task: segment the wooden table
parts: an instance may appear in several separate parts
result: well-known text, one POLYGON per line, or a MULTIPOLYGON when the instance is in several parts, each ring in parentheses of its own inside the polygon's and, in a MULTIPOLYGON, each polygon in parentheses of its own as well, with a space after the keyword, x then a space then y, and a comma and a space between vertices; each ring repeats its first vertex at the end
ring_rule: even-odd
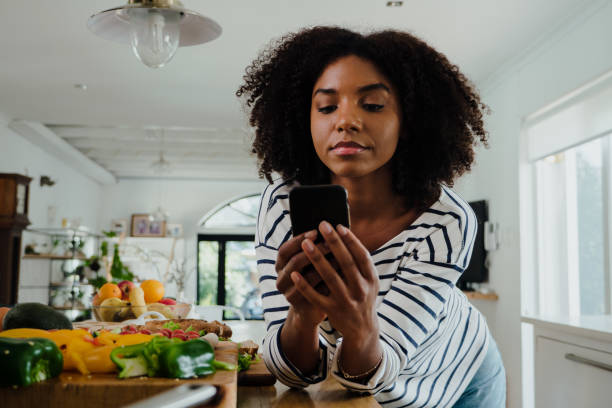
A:
POLYGON ((329 377, 326 381, 312 385, 302 390, 292 389, 278 382, 274 386, 256 387, 238 386, 237 408, 261 408, 265 407, 282 408, 298 408, 302 407, 315 408, 339 408, 348 407, 353 408, 380 407, 377 401, 371 396, 361 396, 356 393, 352 393, 340 385, 333 377, 329 377))
MULTIPOLYGON (((0 387, 0 408, 35 408, 39 407, 60 408, 95 408, 120 407, 152 396, 181 384, 211 384, 217 387, 218 393, 214 402, 206 407, 213 406, 217 408, 235 408, 237 400, 237 371, 218 371, 213 375, 196 379, 180 380, 176 379, 140 377, 124 379, 118 379, 116 373, 110 374, 96 374, 85 376, 78 373, 65 371, 58 377, 23 388, 0 387)), ((217 345, 215 358, 221 361, 236 364, 238 348, 235 343, 222 341, 217 345)))

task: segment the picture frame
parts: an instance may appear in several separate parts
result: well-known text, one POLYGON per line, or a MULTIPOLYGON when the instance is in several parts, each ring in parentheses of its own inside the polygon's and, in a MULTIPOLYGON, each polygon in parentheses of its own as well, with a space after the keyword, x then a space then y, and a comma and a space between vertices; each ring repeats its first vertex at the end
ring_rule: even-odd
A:
POLYGON ((144 237, 149 236, 149 214, 133 214, 131 218, 131 236, 136 237, 144 237))
POLYGON ((115 233, 118 237, 119 236, 128 232, 128 220, 126 219, 115 219, 111 220, 111 226, 110 231, 115 233))
POLYGON ((166 225, 166 236, 168 237, 172 237, 177 238, 182 237, 183 233, 183 228, 182 224, 170 224, 170 223, 166 225))
POLYGON ((149 220, 148 236, 151 237, 165 237, 166 233, 166 221, 153 221, 149 220))
POLYGON ((133 214, 131 221, 131 237, 164 237, 166 234, 166 221, 152 221, 150 214, 133 214))

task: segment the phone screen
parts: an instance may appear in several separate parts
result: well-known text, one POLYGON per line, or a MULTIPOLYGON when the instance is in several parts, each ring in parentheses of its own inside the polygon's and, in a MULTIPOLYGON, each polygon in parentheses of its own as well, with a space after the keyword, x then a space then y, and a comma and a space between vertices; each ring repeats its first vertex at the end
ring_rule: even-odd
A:
MULTIPOLYGON (((292 225, 293 237, 310 230, 318 230, 318 225, 324 220, 330 223, 335 228, 339 223, 348 228, 350 227, 349 215, 348 198, 347 191, 341 185, 316 185, 312 186, 299 186, 292 189, 289 194, 290 208, 290 217, 292 225)), ((317 242, 321 241, 320 234, 318 235, 317 242)))
MULTIPOLYGON (((339 224, 349 228, 350 224, 347 190, 339 185, 316 185, 312 186, 297 186, 289 192, 290 212, 290 217, 292 225, 292 232, 294 237, 304 232, 318 229, 319 224, 324 220, 330 223, 334 228, 339 224)), ((327 296, 330 292, 326 285, 314 271, 314 267, 310 264, 303 268, 301 272, 317 292, 327 296)), ((325 255, 328 261, 336 268, 336 262, 331 252, 325 255)), ((322 236, 318 232, 315 244, 323 242, 322 236)))

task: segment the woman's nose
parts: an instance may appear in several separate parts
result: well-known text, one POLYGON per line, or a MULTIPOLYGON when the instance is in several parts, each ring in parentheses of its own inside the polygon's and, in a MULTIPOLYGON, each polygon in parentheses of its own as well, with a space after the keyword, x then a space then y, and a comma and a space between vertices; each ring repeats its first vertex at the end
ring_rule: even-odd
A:
POLYGON ((355 132, 356 131, 360 131, 362 128, 362 122, 357 110, 353 107, 349 106, 346 106, 347 104, 344 104, 345 106, 339 106, 338 110, 339 112, 337 124, 336 128, 338 132, 349 131, 355 132))

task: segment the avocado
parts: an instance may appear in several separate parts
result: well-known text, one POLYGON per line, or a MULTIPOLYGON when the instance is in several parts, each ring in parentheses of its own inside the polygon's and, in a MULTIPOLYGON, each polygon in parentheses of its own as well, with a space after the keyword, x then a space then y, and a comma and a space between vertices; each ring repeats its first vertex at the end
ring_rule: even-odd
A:
POLYGON ((39 303, 22 303, 16 305, 7 312, 4 319, 3 328, 4 330, 20 328, 33 328, 45 330, 56 329, 73 329, 71 321, 62 313, 46 305, 39 303))

